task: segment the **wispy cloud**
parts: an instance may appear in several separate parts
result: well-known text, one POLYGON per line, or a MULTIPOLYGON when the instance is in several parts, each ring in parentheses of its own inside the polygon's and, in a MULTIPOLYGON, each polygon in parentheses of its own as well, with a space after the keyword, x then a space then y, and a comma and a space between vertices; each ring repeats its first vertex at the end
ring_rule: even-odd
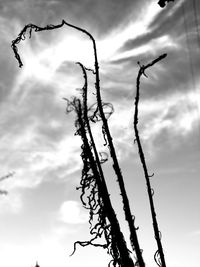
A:
MULTIPOLYGON (((65 127, 64 108, 61 98, 77 93, 74 89, 82 86, 83 80, 81 72, 73 62, 77 60, 91 64, 93 56, 90 45, 81 35, 66 34, 63 30, 44 37, 33 32, 32 41, 28 39, 24 41, 20 51, 24 61, 24 68, 13 75, 15 83, 11 88, 9 98, 2 106, 3 122, 1 126, 4 136, 1 142, 1 147, 7 162, 6 170, 15 170, 17 178, 14 186, 35 186, 42 182, 46 173, 67 167, 67 174, 77 170, 82 166, 78 158, 78 147, 80 143, 78 137, 73 137, 72 123, 71 118, 65 127), (3 129, 10 129, 8 135, 3 129), (80 50, 80 45, 84 51, 80 50)), ((170 30, 172 27, 164 28, 166 16, 175 19, 181 5, 179 0, 177 5, 172 6, 165 13, 153 2, 144 8, 145 16, 141 13, 134 22, 126 24, 122 20, 118 27, 110 28, 109 34, 97 38, 97 44, 100 62, 102 66, 102 94, 114 104, 115 112, 109 122, 115 137, 115 141, 119 151, 131 151, 134 135, 132 127, 133 105, 128 98, 134 98, 134 83, 138 69, 137 64, 138 57, 148 57, 165 50, 173 53, 173 50, 185 51, 181 44, 181 39, 175 37, 170 30), (158 27, 164 29, 162 35, 158 27)), ((175 83, 171 82, 177 79, 176 84, 181 82, 183 77, 178 70, 182 59, 174 60, 169 56, 170 60, 155 67, 150 78, 144 82, 145 89, 140 108, 141 119, 141 136, 145 142, 152 142, 165 131, 170 134, 185 136, 191 132, 198 118, 196 98, 190 90, 184 97, 181 93, 173 94, 175 83), (172 69, 178 73, 172 79, 172 69), (169 88, 164 94, 164 88, 169 88), (158 96, 158 88, 161 88, 158 96), (161 98, 161 91, 164 95, 161 98)), ((180 19, 176 19, 175 26, 179 27, 180 19)), ((182 88, 179 83, 177 88, 182 88)))
MULTIPOLYGON (((72 138, 69 139, 67 138, 58 143, 53 149, 50 147, 42 147, 37 150, 30 147, 27 142, 24 150, 19 150, 13 154, 11 146, 9 151, 4 149, 4 158, 7 154, 7 160, 5 164, 4 169, 11 169, 15 170, 15 176, 12 180, 7 182, 7 189, 9 190, 16 187, 22 188, 38 186, 42 181, 46 179, 47 175, 57 170, 57 178, 60 179, 64 176, 68 177, 72 173, 80 169, 81 165, 81 161, 79 158, 79 152, 78 154, 79 147, 78 142, 72 138), (59 170, 63 169, 65 165, 66 169, 60 172, 59 170), (74 147, 72 144, 73 141, 74 147)), ((34 142, 34 139, 31 140, 34 142)), ((19 149, 20 145, 19 146, 17 149, 19 149)))
POLYGON ((194 128, 196 122, 196 128, 199 117, 199 112, 200 104, 198 100, 200 95, 199 91, 198 92, 191 91, 183 94, 181 93, 176 93, 167 97, 163 99, 158 99, 146 100, 142 103, 141 108, 141 117, 143 113, 144 122, 145 121, 142 135, 144 139, 149 139, 154 138, 164 129, 168 129, 169 133, 173 135, 183 136, 189 134, 194 128))
MULTIPOLYGON (((148 152, 153 153, 155 157, 159 149, 164 149, 165 145, 168 144, 168 148, 178 144, 181 139, 187 139, 194 131, 198 132, 199 127, 200 107, 200 92, 191 90, 185 93, 174 91, 174 94, 163 96, 153 97, 145 100, 141 99, 141 103, 139 105, 139 124, 140 134, 148 152), (165 141, 162 145, 158 141, 164 135, 165 141), (159 148, 158 142, 162 147, 159 148)), ((126 160, 129 154, 135 152, 134 143, 134 130, 133 126, 134 108, 134 103, 129 99, 125 99, 117 103, 115 102, 115 113, 110 117, 109 122, 119 156, 122 155, 123 160, 126 160)))

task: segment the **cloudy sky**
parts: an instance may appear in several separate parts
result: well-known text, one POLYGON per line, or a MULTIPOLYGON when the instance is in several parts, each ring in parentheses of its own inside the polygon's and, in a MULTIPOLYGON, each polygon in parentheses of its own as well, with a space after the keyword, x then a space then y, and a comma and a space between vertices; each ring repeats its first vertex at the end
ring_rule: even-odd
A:
MULTIPOLYGON (((31 39, 27 38, 18 47, 24 66, 20 69, 11 48, 11 43, 26 24, 31 23, 43 27, 49 24, 60 24, 63 18, 68 22, 87 29, 96 38, 100 68, 101 89, 103 100, 113 104, 115 111, 109 120, 111 130, 123 173, 132 211, 136 218, 136 224, 140 227, 138 231, 139 241, 147 267, 156 266, 153 257, 156 247, 153 234, 145 183, 141 166, 134 143, 133 118, 136 77, 139 68, 137 63, 146 64, 161 54, 168 53, 168 57, 147 71, 148 79, 143 77, 141 83, 141 102, 139 108, 139 128, 149 170, 155 174, 151 181, 155 192, 154 200, 164 248, 167 266, 179 267, 186 266, 195 267, 200 260, 199 250, 200 244, 200 215, 199 211, 200 195, 199 165, 200 157, 200 59, 200 5, 198 0, 175 0, 162 9, 157 5, 157 0, 23 0, 0 0, 0 147, 0 177, 13 172, 13 177, 0 181, 0 189, 9 191, 9 195, 0 195, 0 265, 6 267, 34 267, 36 260, 43 267, 66 267, 91 266, 105 267, 110 259, 106 252, 96 248, 78 248, 74 256, 70 257, 74 241, 88 239, 88 215, 86 210, 82 208, 76 188, 79 184, 81 172, 80 146, 81 142, 80 138, 74 135, 74 115, 65 113, 66 103, 62 98, 80 94, 77 88, 81 88, 84 83, 80 67, 74 63, 79 60, 88 67, 93 68, 93 56, 91 43, 86 36, 66 27, 58 30, 38 33, 33 32, 31 39)), ((116 181, 109 161, 104 166, 107 182, 122 228, 126 235, 126 230, 116 181)), ((98 124, 93 129, 96 134, 99 151, 106 151, 101 138, 98 124)), ((91 96, 94 91, 94 78, 90 74, 89 81, 91 96)))

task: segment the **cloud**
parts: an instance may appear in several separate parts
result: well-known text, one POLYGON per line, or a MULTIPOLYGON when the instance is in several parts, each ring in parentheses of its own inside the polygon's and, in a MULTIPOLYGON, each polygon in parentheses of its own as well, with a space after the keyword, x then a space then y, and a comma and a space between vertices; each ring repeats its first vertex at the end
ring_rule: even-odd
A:
MULTIPOLYGON (((15 170, 15 176, 7 182, 6 188, 9 192, 12 188, 26 188, 35 187, 42 183, 50 174, 49 180, 53 172, 55 178, 55 170, 57 170, 56 179, 63 179, 63 176, 67 178, 67 177, 81 168, 81 162, 78 151, 79 149, 79 141, 74 137, 62 139, 52 150, 51 146, 45 146, 32 149, 28 141, 24 147, 26 149, 13 153, 10 145, 10 151, 4 149, 4 154, 1 161, 5 160, 4 169, 7 170, 15 170)), ((22 138, 22 142, 19 143, 19 149, 20 145, 24 145, 24 141, 22 138)), ((33 141, 35 139, 30 139, 33 141)))
MULTIPOLYGON (((166 146, 170 147, 177 146, 181 140, 186 139, 195 131, 198 131, 200 112, 200 90, 192 90, 184 93, 174 90, 174 94, 168 94, 164 96, 161 95, 147 99, 140 99, 139 108, 139 122, 138 126, 141 139, 145 147, 146 152, 156 156, 161 149, 164 150, 166 146)), ((134 108, 134 102, 127 97, 118 101, 116 98, 114 104, 115 111, 108 121, 119 158, 122 160, 126 160, 130 154, 138 152, 134 145, 135 134, 133 126, 134 108)))
MULTIPOLYGON (((73 63, 64 61, 67 58, 56 55, 53 62, 47 60, 50 56, 47 46, 42 38, 32 40, 36 44, 35 48, 26 39, 24 49, 22 52, 26 62, 24 69, 18 71, 17 75, 10 73, 10 80, 14 80, 13 86, 4 85, 7 89, 8 97, 1 99, 3 100, 0 107, 1 115, 0 129, 2 134, 0 140, 0 146, 3 153, 0 157, 4 172, 15 171, 16 175, 14 181, 7 186, 9 191, 15 187, 33 187, 37 186, 45 179, 46 175, 56 170, 66 168, 65 175, 68 175, 80 168, 80 164, 78 151, 80 144, 79 140, 73 136, 74 125, 70 116, 66 116, 65 111, 65 103, 61 97, 71 96, 74 89, 82 84, 82 74, 80 68, 73 63), (65 76, 68 69, 70 76, 65 76)), ((55 51, 55 47, 50 47, 55 51)))
POLYGON ((138 40, 143 35, 149 33, 148 26, 156 15, 161 11, 154 2, 146 4, 141 4, 141 6, 144 5, 140 12, 137 12, 137 15, 132 15, 134 18, 134 20, 130 18, 127 23, 123 23, 117 27, 113 28, 113 30, 104 38, 97 39, 97 44, 98 52, 100 59, 115 61, 119 60, 125 57, 130 57, 131 54, 136 55, 146 52, 149 46, 148 44, 142 45, 140 42, 140 46, 135 47, 131 46, 131 53, 127 48, 127 43, 131 43, 131 40, 138 40))
POLYGON ((157 135, 161 133, 163 129, 167 129, 169 135, 176 136, 184 136, 189 134, 197 125, 199 117, 200 104, 198 100, 200 96, 200 91, 191 91, 184 94, 180 93, 176 93, 172 95, 168 96, 163 99, 159 99, 145 100, 142 104, 140 108, 141 109, 140 113, 144 120, 142 119, 143 128, 142 133, 143 140, 156 139, 157 135))
MULTIPOLYGON (((33 33, 31 41, 27 38, 20 49, 20 53, 24 59, 24 68, 18 71, 15 77, 15 84, 11 90, 9 99, 2 107, 4 122, 1 129, 4 134, 1 144, 4 155, 1 162, 6 161, 6 170, 16 170, 16 181, 12 186, 38 186, 48 174, 58 172, 63 178, 65 174, 63 170, 66 166, 66 175, 76 171, 81 167, 81 163, 78 151, 81 143, 79 138, 73 136, 72 120, 63 116, 64 109, 61 103, 61 97, 74 95, 76 87, 81 87, 83 83, 81 70, 72 62, 76 60, 84 61, 84 57, 89 58, 84 46, 88 41, 79 35, 66 34, 67 28, 62 31, 52 31, 49 35, 33 33), (82 47, 84 51, 77 48, 82 47)), ((106 99, 112 102, 116 111, 111 118, 109 122, 115 137, 114 139, 120 155, 126 150, 126 156, 132 149, 132 144, 134 137, 132 126, 132 119, 133 111, 128 109, 128 103, 132 109, 133 103, 127 102, 128 98, 133 97, 135 78, 138 69, 137 62, 139 53, 142 58, 150 56, 166 49, 172 54, 170 60, 155 67, 151 78, 144 82, 144 106, 141 102, 141 136, 145 142, 154 142, 159 135, 166 133, 185 136, 191 132, 196 121, 197 111, 191 106, 195 103, 185 98, 181 101, 172 92, 176 84, 183 84, 185 75, 180 67, 185 61, 182 56, 185 51, 181 44, 182 39, 175 39, 169 28, 164 28, 165 22, 161 23, 162 17, 171 16, 175 21, 175 16, 179 11, 179 7, 174 5, 164 13, 153 1, 143 9, 146 15, 142 13, 128 21, 122 15, 127 13, 129 7, 133 7, 131 2, 127 0, 127 5, 121 13, 118 26, 113 27, 109 17, 106 22, 110 25, 108 30, 110 35, 98 36, 97 43, 99 58, 102 68, 102 92, 106 99), (174 55, 178 50, 181 56, 174 60, 174 55), (145 105, 152 109, 145 112, 145 105), (162 24, 163 31, 156 26, 162 24), (171 80, 173 72, 176 72, 171 80), (184 109, 184 113, 178 112, 184 109)), ((99 2, 94 4, 91 9, 101 13, 100 10, 104 10, 107 5, 114 6, 114 1, 108 1, 101 6, 99 2), (101 9, 96 9, 99 4, 101 9)), ((65 6, 64 2, 60 1, 49 6, 50 9, 57 6, 56 12, 61 12, 60 7, 65 6)), ((81 8, 68 2, 69 10, 77 11, 77 15, 81 12, 81 8)), ((177 19, 174 25, 178 27, 181 20, 177 19)), ((121 7, 120 2, 116 2, 114 7, 121 7)), ((90 1, 84 2, 84 8, 89 5, 90 1)), ((39 3, 46 5, 45 0, 39 3)), ((28 5, 34 5, 31 0, 28 5)), ((32 10, 39 8, 34 6, 32 10)), ((19 21, 18 26, 23 22, 19 21)))
MULTIPOLYGON (((88 22, 106 19, 101 24, 102 33, 97 38, 98 53, 101 66, 102 95, 114 105, 115 111, 109 121, 119 155, 128 155, 132 148, 134 134, 132 126, 133 104, 130 99, 134 99, 134 92, 135 80, 138 69, 137 60, 145 61, 164 50, 169 52, 167 60, 155 66, 148 80, 142 81, 143 91, 140 107, 140 118, 141 136, 144 142, 153 144, 159 136, 167 135, 171 143, 171 136, 186 136, 193 130, 198 119, 198 111, 196 96, 192 96, 191 87, 187 89, 186 83, 188 77, 181 67, 188 64, 185 55, 185 47, 182 42, 186 36, 181 25, 182 20, 176 15, 180 13, 180 1, 163 11, 155 2, 143 6, 143 11, 133 18, 125 18, 127 11, 132 17, 133 13, 128 11, 135 6, 129 1, 122 7, 120 1, 97 2, 91 6, 91 1, 73 5, 69 0, 67 14, 71 8, 74 14, 85 16, 85 9, 90 5, 91 13, 88 18, 88 22), (107 13, 101 11, 106 11, 106 6, 117 8, 117 12, 112 13, 111 17, 107 17, 107 13), (180 34, 177 38, 174 34, 178 28, 180 34), (108 30, 103 33, 103 27, 109 25, 108 30), (110 19, 115 13, 115 20, 110 19), (113 24, 117 18, 119 23, 113 24), (176 96, 174 88, 179 92, 176 96)), ((72 62, 78 60, 91 64, 93 56, 90 52, 92 48, 84 36, 74 33, 66 28, 61 31, 52 31, 48 34, 33 33, 31 40, 25 40, 19 50, 24 60, 24 68, 11 75, 14 82, 14 86, 2 85, 7 89, 9 96, 1 106, 2 121, 0 126, 2 134, 1 149, 5 153, 0 158, 6 172, 12 170, 16 171, 15 182, 11 186, 26 187, 37 186, 49 175, 57 171, 59 176, 69 175, 81 168, 81 161, 79 155, 80 139, 73 136, 73 126, 72 117, 64 117, 64 107, 60 98, 73 95, 77 93, 74 89, 83 85, 82 71, 72 62), (91 56, 90 63, 86 61, 91 56)), ((61 7, 66 7, 66 3, 62 1, 56 1, 48 6, 49 13, 45 16, 44 21, 51 12, 58 17, 62 12, 61 7)), ((29 1, 25 7, 27 14, 38 11, 42 5, 47 6, 47 1, 40 1, 36 6, 33 1, 29 1)), ((16 37, 23 26, 22 20, 19 15, 15 26, 10 25, 8 32, 16 37)), ((101 129, 96 127, 94 131, 97 137, 97 145, 101 148, 102 139, 100 139, 101 129)), ((6 12, 13 12, 14 2, 10 1, 6 12)), ((194 51, 193 61, 197 73, 198 67, 197 58, 194 51)), ((142 2, 137 1, 135 10, 139 10, 142 2)), ((6 25, 7 21, 4 14, 2 18, 3 24, 6 25)), ((2 27, 1 31, 4 37, 7 28, 2 27)), ((191 32, 194 30, 193 25, 188 24, 191 32)), ((18 0, 18 5, 22 8, 22 2, 18 0)), ((98 30, 94 22, 93 28, 98 30)))
POLYGON ((137 1, 126 0, 122 2, 118 0, 100 0, 94 1, 90 0, 74 1, 70 0, 66 1, 62 0, 56 1, 48 1, 44 0, 40 1, 29 0, 24 2, 23 0, 9 1, 5 1, 3 0, 1 13, 5 17, 12 18, 12 21, 17 18, 21 23, 26 24, 31 22, 39 25, 52 24, 60 22, 59 20, 64 19, 76 25, 82 25, 82 27, 87 29, 92 32, 97 36, 104 36, 111 32, 115 28, 126 24, 132 17, 136 17, 141 13, 146 1, 137 0, 137 1))
POLYGON ((76 201, 68 200, 69 201, 65 201, 61 206, 59 212, 59 220, 69 224, 79 224, 86 223, 88 220, 88 214, 85 212, 84 211, 80 204, 76 201))

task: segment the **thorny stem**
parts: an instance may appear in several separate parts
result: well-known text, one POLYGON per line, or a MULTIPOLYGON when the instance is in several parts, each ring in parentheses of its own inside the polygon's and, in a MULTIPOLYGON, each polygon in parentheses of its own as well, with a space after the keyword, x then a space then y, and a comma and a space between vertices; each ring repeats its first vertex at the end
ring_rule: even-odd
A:
POLYGON ((25 26, 16 39, 12 42, 12 46, 15 56, 19 63, 19 67, 23 66, 21 59, 18 53, 17 45, 21 40, 25 39, 25 32, 29 29, 30 38, 33 28, 37 32, 47 30, 52 30, 58 28, 60 28, 64 25, 66 25, 84 33, 92 40, 94 53, 95 63, 94 68, 95 66, 95 74, 96 80, 95 85, 97 102, 99 111, 102 121, 103 125, 102 129, 104 137, 106 136, 107 138, 110 154, 113 160, 113 168, 117 177, 117 180, 120 188, 125 216, 125 218, 128 223, 129 228, 130 232, 130 238, 131 244, 133 251, 135 251, 137 259, 137 263, 138 263, 140 267, 145 267, 145 265, 142 254, 142 250, 140 248, 134 222, 135 217, 131 213, 130 205, 125 188, 124 180, 119 165, 111 135, 105 115, 103 109, 101 97, 100 88, 99 66, 98 61, 96 43, 94 37, 86 30, 79 27, 73 25, 62 20, 62 23, 55 26, 53 25, 48 25, 42 28, 37 26, 33 24, 29 24, 25 26))
POLYGON ((163 59, 167 56, 167 54, 163 54, 148 64, 146 65, 140 66, 140 67, 137 78, 136 86, 135 107, 134 120, 135 140, 137 143, 138 147, 138 151, 142 165, 146 182, 151 212, 153 224, 154 233, 157 244, 158 249, 155 254, 154 258, 157 264, 162 267, 166 267, 165 259, 161 241, 159 228, 157 222, 155 208, 154 209, 153 195, 154 191, 151 187, 150 180, 149 178, 153 175, 149 175, 145 158, 143 150, 140 139, 138 128, 137 126, 138 122, 138 107, 140 95, 140 79, 143 74, 147 77, 145 73, 146 69, 152 66, 159 61, 163 59), (155 258, 160 256, 160 259, 155 258))
MULTIPOLYGON (((111 225, 111 229, 112 235, 113 240, 111 245, 112 247, 114 259, 114 266, 118 262, 120 266, 125 267, 129 266, 134 267, 134 263, 130 257, 128 248, 127 248, 125 240, 120 228, 116 215, 112 206, 102 170, 101 165, 94 141, 89 123, 87 112, 87 78, 86 74, 85 69, 82 64, 78 63, 81 67, 83 71, 85 80, 85 84, 84 88, 86 91, 84 94, 84 108, 83 106, 84 114, 83 116, 86 123, 89 134, 96 160, 96 163, 93 156, 87 136, 86 131, 82 117, 82 109, 80 100, 78 100, 77 114, 80 127, 81 135, 84 146, 91 164, 92 170, 98 185, 100 195, 103 200, 103 203, 106 207, 106 215, 111 225), (118 253, 115 249, 119 250, 119 258, 115 257, 118 253)), ((19 64, 19 68, 23 66, 18 50, 17 45, 20 41, 25 39, 25 35, 27 30, 29 30, 30 38, 33 28, 37 32, 47 30, 51 30, 62 27, 65 24, 78 30, 80 30, 90 36, 86 31, 75 26, 67 23, 63 20, 61 24, 57 25, 48 25, 43 28, 37 26, 33 24, 29 24, 24 27, 16 39, 12 41, 12 45, 11 46, 14 52, 16 58, 19 64)), ((79 241, 74 244, 79 244, 85 246, 89 244, 96 246, 99 244, 92 244, 92 242, 96 237, 89 241, 81 242, 79 241)))
MULTIPOLYGON (((117 262, 121 267, 134 267, 134 265, 132 259, 130 258, 128 250, 122 233, 120 230, 119 224, 117 220, 116 215, 112 207, 107 189, 106 185, 102 182, 102 177, 100 177, 95 160, 92 153, 86 133, 80 114, 79 115, 79 120, 81 128, 81 136, 87 152, 88 157, 90 161, 92 170, 98 185, 98 189, 104 205, 106 214, 105 215, 108 219, 110 223, 111 227, 112 237, 112 242, 111 246, 114 251, 114 255, 115 257, 116 249, 120 250, 119 251, 119 253, 120 257, 115 259, 114 257, 115 266, 117 262)), ((92 244, 92 240, 88 242, 79 242, 79 241, 75 243, 83 244, 87 245, 88 244, 92 244)), ((80 110, 81 112, 82 108, 80 105, 79 112, 80 110)), ((94 246, 98 246, 98 243, 97 245, 94 246)), ((93 148, 94 150, 94 145, 93 148)))
POLYGON ((129 202, 125 188, 124 182, 122 174, 117 158, 112 138, 105 115, 103 110, 101 97, 100 88, 100 84, 99 69, 96 44, 95 40, 92 35, 87 32, 93 43, 95 62, 95 67, 96 81, 95 86, 96 90, 97 102, 100 114, 103 124, 103 132, 107 137, 108 144, 111 156, 113 160, 113 167, 115 171, 121 192, 122 199, 123 201, 123 205, 125 214, 125 218, 128 222, 129 227, 130 231, 130 237, 132 248, 136 252, 137 260, 139 264, 140 267, 144 267, 145 265, 142 255, 137 236, 136 229, 134 225, 134 221, 133 217, 131 213, 129 202))
MULTIPOLYGON (((94 174, 96 174, 96 177, 102 198, 107 211, 106 214, 109 221, 111 225, 111 228, 113 228, 112 232, 115 233, 113 236, 116 241, 120 254, 121 262, 122 266, 126 267, 129 266, 134 266, 134 264, 132 260, 129 255, 129 254, 124 237, 120 229, 119 223, 117 219, 116 215, 112 206, 108 191, 103 172, 96 147, 92 133, 88 117, 87 100, 87 91, 88 85, 87 80, 87 76, 85 68, 81 63, 77 63, 81 66, 83 73, 83 75, 85 82, 83 89, 83 105, 84 119, 86 123, 86 127, 89 134, 90 140, 94 152, 95 158, 95 162, 91 151, 88 151, 90 155, 90 159, 92 163, 91 165, 94 167, 94 174), (98 171, 96 168, 96 163, 98 168, 98 171)), ((84 138, 84 142, 86 143, 86 134, 85 130, 83 134, 84 138)), ((89 144, 86 145, 89 146, 89 144)))

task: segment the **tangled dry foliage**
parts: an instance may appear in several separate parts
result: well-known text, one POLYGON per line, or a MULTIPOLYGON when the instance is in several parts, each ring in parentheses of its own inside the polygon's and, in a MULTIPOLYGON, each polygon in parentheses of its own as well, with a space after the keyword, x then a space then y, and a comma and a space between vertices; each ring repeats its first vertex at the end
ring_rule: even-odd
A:
MULTIPOLYGON (((112 258, 109 264, 113 263, 113 266, 130 267, 136 266, 145 267, 145 264, 137 235, 137 228, 135 226, 135 217, 131 212, 129 201, 125 187, 124 180, 119 164, 108 124, 108 119, 112 114, 114 110, 112 104, 108 103, 102 101, 101 96, 99 72, 96 43, 94 37, 86 30, 68 23, 63 20, 61 24, 55 25, 48 25, 45 27, 39 27, 33 24, 29 24, 25 26, 11 45, 20 68, 23 66, 17 47, 21 40, 25 40, 27 30, 30 38, 33 30, 36 32, 47 30, 54 30, 65 25, 73 28, 87 35, 93 43, 94 61, 94 69, 89 69, 79 62, 77 63, 82 69, 84 80, 84 85, 81 91, 81 98, 75 97, 69 100, 65 98, 67 106, 66 111, 68 113, 73 111, 76 115, 75 125, 76 129, 75 135, 80 136, 82 140, 81 151, 81 157, 83 162, 83 166, 79 189, 81 192, 80 198, 83 205, 89 212, 89 219, 91 239, 87 241, 75 241, 73 254, 76 249, 76 245, 86 246, 90 245, 107 249, 108 254, 110 254, 112 258), (105 178, 102 168, 102 164, 107 161, 108 157, 107 153, 99 153, 97 150, 91 127, 91 123, 101 122, 102 128, 102 133, 105 143, 109 150, 110 156, 113 162, 113 168, 116 175, 122 199, 124 215, 128 225, 129 229, 132 253, 128 248, 117 217, 112 205, 105 178), (89 106, 87 99, 88 95, 88 85, 87 72, 92 72, 95 78, 96 103, 89 106), (135 258, 133 260, 132 252, 135 258)), ((139 87, 142 74, 145 74, 145 70, 164 58, 167 54, 163 54, 158 58, 145 66, 141 66, 137 78, 137 86, 135 102, 135 107, 134 126, 136 139, 138 146, 139 154, 144 170, 147 185, 155 236, 158 245, 158 249, 154 256, 156 263, 160 266, 165 267, 164 255, 161 243, 154 205, 153 204, 153 196, 148 173, 137 127, 138 119, 139 87)))
MULTIPOLYGON (((106 248, 108 252, 112 257, 112 262, 114 266, 134 266, 133 262, 130 257, 123 234, 122 233, 114 210, 112 206, 103 171, 101 165, 107 161, 107 154, 102 155, 98 153, 91 129, 90 122, 94 123, 95 122, 100 121, 100 117, 97 107, 91 116, 88 116, 88 111, 92 109, 93 105, 88 109, 87 96, 88 88, 86 68, 80 63, 78 63, 81 67, 84 75, 85 83, 82 89, 82 101, 75 97, 70 103, 67 99, 67 112, 74 110, 77 115, 77 118, 75 124, 77 130, 75 134, 81 136, 83 142, 81 147, 82 151, 81 155, 83 163, 82 175, 79 188, 81 191, 81 201, 84 207, 89 210, 90 217, 89 218, 90 228, 91 240, 83 242, 84 241, 78 241, 75 243, 74 252, 77 244, 84 246, 91 245, 106 248), (95 242, 103 235, 106 242, 104 244, 95 242)), ((113 110, 111 107, 110 116, 113 110)))

